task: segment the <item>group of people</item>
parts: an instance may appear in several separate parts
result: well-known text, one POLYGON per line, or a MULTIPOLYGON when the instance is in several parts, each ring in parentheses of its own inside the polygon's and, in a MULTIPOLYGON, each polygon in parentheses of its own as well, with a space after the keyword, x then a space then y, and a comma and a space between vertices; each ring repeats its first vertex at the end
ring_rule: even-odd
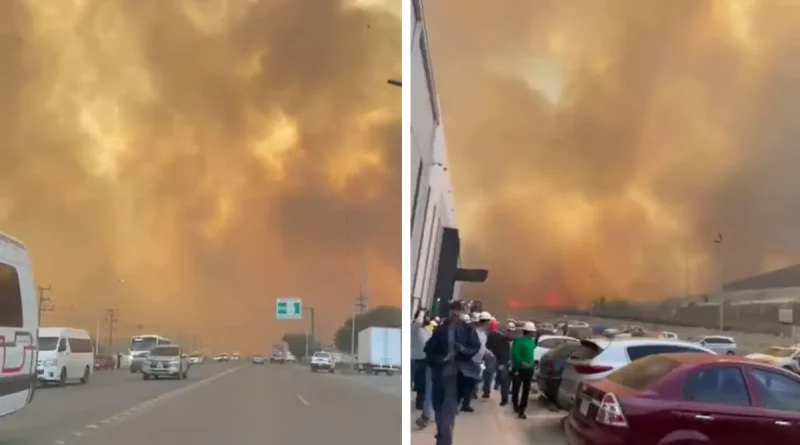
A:
POLYGON ((455 299, 450 304, 448 317, 442 321, 417 312, 411 328, 411 354, 413 373, 413 389, 416 393, 415 407, 422 412, 416 422, 420 429, 427 427, 432 419, 436 421, 436 445, 452 445, 456 414, 460 412, 473 413, 472 402, 480 396, 489 400, 493 387, 500 392, 500 406, 511 404, 518 418, 525 419, 534 370, 534 353, 537 341, 535 324, 529 322, 518 326, 512 321, 508 322, 504 330, 499 328, 497 320, 485 311, 472 311, 468 304, 455 299))

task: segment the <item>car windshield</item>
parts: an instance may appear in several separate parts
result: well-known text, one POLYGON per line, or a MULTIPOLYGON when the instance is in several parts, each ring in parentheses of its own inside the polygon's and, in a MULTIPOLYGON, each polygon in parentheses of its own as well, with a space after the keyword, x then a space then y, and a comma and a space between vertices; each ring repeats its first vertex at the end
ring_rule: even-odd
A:
POLYGON ((791 348, 786 348, 774 347, 762 352, 762 354, 771 356, 776 357, 790 357, 795 354, 796 350, 791 348))
POLYGON ((135 352, 142 351, 148 351, 152 349, 157 346, 157 339, 152 337, 141 337, 139 338, 132 338, 130 346, 130 350, 135 352))
POLYGON ((39 337, 38 342, 38 349, 41 351, 53 351, 57 349, 59 340, 59 337, 39 337))
POLYGON ((162 347, 157 347, 152 350, 150 354, 152 356, 176 356, 180 355, 179 348, 174 346, 160 346, 162 347))
POLYGON ((331 355, 328 353, 322 353, 318 352, 314 354, 313 357, 318 358, 331 358, 331 355))

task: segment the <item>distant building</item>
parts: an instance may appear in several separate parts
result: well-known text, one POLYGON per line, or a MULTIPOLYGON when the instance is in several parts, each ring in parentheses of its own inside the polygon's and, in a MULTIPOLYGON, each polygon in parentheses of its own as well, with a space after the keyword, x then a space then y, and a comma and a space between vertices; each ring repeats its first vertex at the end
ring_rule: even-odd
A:
POLYGON ((768 289, 793 288, 800 287, 800 265, 795 265, 734 281, 725 284, 722 288, 726 291, 763 290, 768 289))

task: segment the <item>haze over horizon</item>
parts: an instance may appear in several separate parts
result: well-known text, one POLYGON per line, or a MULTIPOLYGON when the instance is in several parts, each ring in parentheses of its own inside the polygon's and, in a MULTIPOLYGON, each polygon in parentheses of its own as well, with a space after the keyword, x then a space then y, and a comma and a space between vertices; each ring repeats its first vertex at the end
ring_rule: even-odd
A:
MULTIPOLYGON (((297 296, 316 309, 318 335, 326 343, 349 315, 360 284, 359 246, 362 236, 367 247, 369 306, 400 305, 401 247, 401 92, 385 83, 401 72, 400 1, 173 0, 92 0, 56 1, 16 0, 0 2, 0 131, 5 137, 0 149, 0 229, 26 243, 32 257, 37 285, 48 286, 56 310, 44 314, 44 324, 67 324, 94 330, 96 314, 104 308, 119 308, 119 338, 143 332, 200 337, 203 345, 213 350, 264 351, 286 331, 303 332, 302 322, 275 322, 275 297, 297 296)), ((107 340, 107 325, 103 321, 101 343, 107 340)))
POLYGON ((601 295, 640 301, 717 290, 720 283, 800 262, 800 208, 797 196, 800 150, 795 149, 800 131, 793 114, 800 103, 800 65, 795 63, 800 37, 800 10, 789 0, 757 1, 507 0, 492 3, 464 0, 455 8, 448 2, 425 2, 432 58, 442 109, 466 266, 489 268, 487 283, 462 287, 465 296, 517 306, 540 303, 584 304, 601 295), (722 247, 711 242, 722 232, 722 247))

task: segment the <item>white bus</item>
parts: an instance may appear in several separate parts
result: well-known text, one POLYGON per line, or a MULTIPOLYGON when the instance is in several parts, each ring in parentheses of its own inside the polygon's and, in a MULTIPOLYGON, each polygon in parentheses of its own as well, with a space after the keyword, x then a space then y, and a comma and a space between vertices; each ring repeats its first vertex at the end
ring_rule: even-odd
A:
POLYGON ((151 335, 138 335, 131 338, 130 340, 128 352, 125 358, 132 373, 139 372, 146 356, 157 346, 168 345, 173 344, 168 338, 154 334, 151 335))
POLYGON ((71 381, 78 381, 83 384, 88 383, 94 369, 94 347, 90 335, 87 331, 80 329, 56 327, 40 327, 38 333, 38 347, 39 351, 37 365, 37 372, 38 380, 44 384, 55 383, 62 386, 71 381))
POLYGON ((37 384, 35 365, 37 360, 36 341, 39 322, 36 291, 29 257, 25 247, 21 242, 0 232, 0 357, 0 417, 13 413, 25 407, 33 397, 37 384))

